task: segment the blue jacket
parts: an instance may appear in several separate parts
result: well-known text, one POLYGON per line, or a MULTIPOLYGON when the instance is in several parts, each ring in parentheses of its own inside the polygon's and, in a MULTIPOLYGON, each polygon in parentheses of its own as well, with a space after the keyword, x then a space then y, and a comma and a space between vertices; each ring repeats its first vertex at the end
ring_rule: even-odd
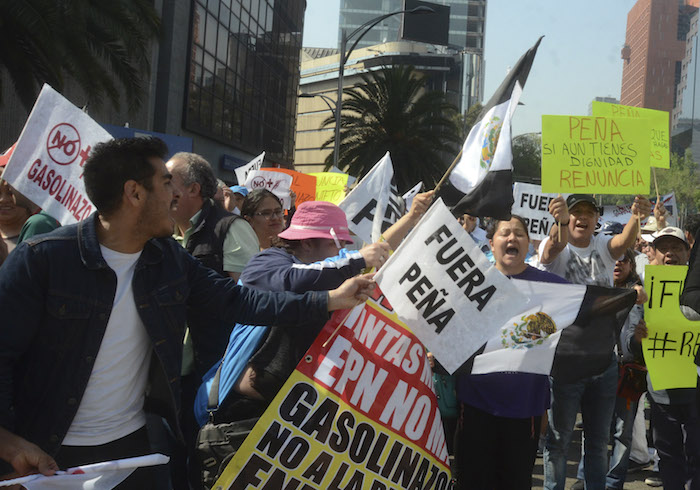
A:
MULTIPOLYGON (((200 426, 207 422, 209 391, 218 367, 222 364, 219 387, 219 404, 221 405, 249 362, 255 366, 260 392, 270 401, 308 349, 325 323, 310 318, 298 321, 295 329, 278 328, 278 323, 266 330, 239 323, 232 330, 226 352, 221 362, 217 362, 204 377, 196 397, 194 409, 195 416, 200 426)), ((339 250, 340 255, 307 265, 283 249, 271 247, 255 255, 248 263, 241 276, 241 284, 260 290, 301 292, 308 291, 321 291, 335 289, 345 280, 358 274, 366 265, 364 258, 358 251, 339 250)))
MULTIPOLYGON (((76 413, 91 373, 112 308, 116 287, 116 277, 102 257, 96 233, 96 214, 79 224, 60 228, 51 233, 29 239, 16 248, 0 269, 0 416, 0 425, 33 442, 52 455, 56 453, 76 413)), ((224 318, 234 323, 293 325, 302 318, 322 322, 327 319, 327 293, 311 292, 304 295, 261 292, 242 287, 204 267, 171 238, 158 238, 147 242, 137 264, 132 284, 137 308, 154 348, 145 409, 166 416, 178 434, 182 345, 187 308, 205 317, 224 318)))

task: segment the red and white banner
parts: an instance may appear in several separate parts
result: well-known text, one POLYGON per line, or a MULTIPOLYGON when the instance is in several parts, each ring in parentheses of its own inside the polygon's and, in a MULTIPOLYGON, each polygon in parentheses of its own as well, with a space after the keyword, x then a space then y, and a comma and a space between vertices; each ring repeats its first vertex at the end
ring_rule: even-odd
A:
POLYGON ((376 287, 374 298, 350 311, 339 311, 334 314, 224 471, 213 487, 225 489, 404 489, 445 490, 450 488, 450 471, 443 426, 432 384, 432 372, 422 344, 398 318, 376 287))
POLYGON ((83 168, 91 150, 98 143, 110 140, 112 136, 91 118, 49 86, 45 84, 26 123, 3 174, 3 178, 18 191, 64 225, 83 220, 94 211, 94 207, 86 195, 82 178, 83 168))

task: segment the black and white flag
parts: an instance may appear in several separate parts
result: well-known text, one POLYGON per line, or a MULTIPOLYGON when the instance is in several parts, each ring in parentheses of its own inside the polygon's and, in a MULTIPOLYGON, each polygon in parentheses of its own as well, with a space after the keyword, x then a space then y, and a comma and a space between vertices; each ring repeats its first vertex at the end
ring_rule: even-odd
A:
POLYGON ((617 337, 624 321, 635 302, 636 294, 634 290, 580 285, 538 282, 512 279, 518 290, 529 298, 528 308, 510 319, 500 330, 497 336, 493 337, 464 368, 471 369, 471 374, 483 374, 495 372, 525 372, 539 374, 550 374, 563 382, 570 382, 602 373, 609 365, 617 337))
POLYGON ((461 159, 449 176, 451 184, 458 190, 466 195, 453 207, 453 214, 468 213, 475 216, 488 216, 500 219, 509 219, 513 202, 512 189, 513 182, 512 171, 511 120, 526 81, 541 39, 541 37, 518 61, 480 113, 479 118, 471 130, 463 146, 461 159))

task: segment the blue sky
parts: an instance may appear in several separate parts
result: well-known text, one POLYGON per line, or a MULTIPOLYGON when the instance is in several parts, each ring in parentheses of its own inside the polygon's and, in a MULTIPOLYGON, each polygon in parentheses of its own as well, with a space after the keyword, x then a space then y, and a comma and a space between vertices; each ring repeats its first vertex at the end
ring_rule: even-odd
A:
MULTIPOLYGON (((620 97, 622 66, 620 51, 624 43, 627 15, 636 0, 488 0, 486 17, 485 64, 486 68, 484 102, 488 100, 505 75, 506 71, 541 35, 545 35, 540 47, 521 99, 525 105, 518 108, 513 120, 514 134, 540 131, 542 114, 587 114, 589 102, 596 96, 620 97)), ((339 0, 307 0, 303 45, 315 47, 337 47, 339 0)))

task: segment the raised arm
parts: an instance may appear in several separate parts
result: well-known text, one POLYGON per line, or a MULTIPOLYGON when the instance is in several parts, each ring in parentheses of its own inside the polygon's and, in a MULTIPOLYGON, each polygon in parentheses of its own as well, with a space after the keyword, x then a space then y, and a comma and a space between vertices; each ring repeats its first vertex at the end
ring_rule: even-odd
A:
POLYGON ((403 239, 408 233, 418 222, 429 207, 433 199, 434 191, 428 191, 428 192, 417 194, 413 200, 411 207, 408 213, 401 218, 382 234, 392 250, 396 250, 403 239))
POLYGON ((639 231, 639 221, 648 217, 651 211, 651 204, 649 200, 642 196, 636 196, 631 210, 632 215, 621 233, 612 237, 608 244, 608 249, 612 258, 620 258, 627 248, 633 247, 639 231))
POLYGON ((549 211, 555 222, 551 228, 548 239, 544 242, 543 249, 540 259, 541 264, 549 264, 554 261, 559 254, 563 251, 568 242, 568 226, 570 222, 570 217, 567 204, 565 200, 561 195, 549 202, 549 211))

